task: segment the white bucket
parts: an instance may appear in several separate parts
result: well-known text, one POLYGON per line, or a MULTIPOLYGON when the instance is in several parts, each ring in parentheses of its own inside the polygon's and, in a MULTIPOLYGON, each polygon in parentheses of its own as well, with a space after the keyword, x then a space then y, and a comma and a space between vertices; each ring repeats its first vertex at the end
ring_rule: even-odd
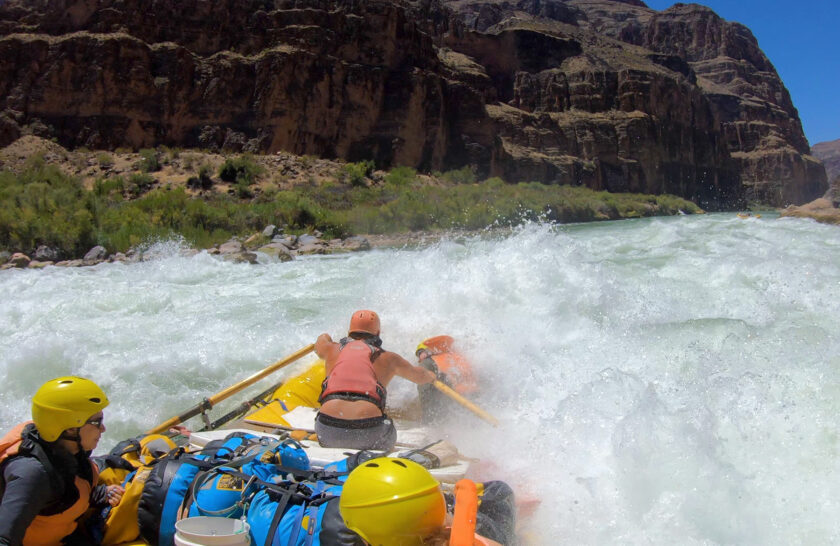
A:
POLYGON ((174 537, 175 546, 246 546, 250 544, 250 538, 249 533, 250 527, 248 523, 242 520, 218 517, 199 516, 184 519, 175 523, 176 533, 174 537))

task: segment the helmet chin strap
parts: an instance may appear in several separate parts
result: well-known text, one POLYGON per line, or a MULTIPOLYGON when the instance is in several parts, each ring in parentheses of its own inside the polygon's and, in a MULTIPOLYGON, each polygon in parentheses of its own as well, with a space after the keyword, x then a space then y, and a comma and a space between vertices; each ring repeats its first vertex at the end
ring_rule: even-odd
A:
POLYGON ((68 429, 62 432, 59 438, 65 440, 75 442, 77 445, 79 452, 83 452, 84 451, 81 441, 82 443, 79 427, 75 427, 74 429, 68 429), (73 435, 69 434, 69 430, 74 430, 77 432, 73 435))

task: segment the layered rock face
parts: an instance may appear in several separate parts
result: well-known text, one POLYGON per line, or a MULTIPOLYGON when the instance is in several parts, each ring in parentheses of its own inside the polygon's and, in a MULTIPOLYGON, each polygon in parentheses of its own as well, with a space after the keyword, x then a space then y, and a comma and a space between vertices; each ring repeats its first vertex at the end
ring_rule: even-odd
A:
POLYGON ((121 146, 146 147, 160 144, 253 151, 279 150, 352 159, 372 156, 382 162, 441 165, 448 146, 443 131, 446 113, 445 80, 436 72, 439 64, 430 37, 409 20, 406 10, 387 2, 288 2, 280 6, 261 1, 67 1, 44 2, 36 8, 25 2, 8 2, 3 8, 5 37, 0 42, 0 94, 6 122, 29 127, 66 145, 109 148, 121 146))
POLYGON ((104 148, 166 145, 271 152, 279 150, 352 160, 371 158, 380 166, 408 165, 423 169, 445 170, 471 164, 484 176, 588 186, 613 191, 667 192, 693 199, 708 207, 737 207, 745 197, 779 205, 810 200, 825 191, 825 172, 810 156, 795 109, 782 83, 746 28, 725 22, 704 8, 680 5, 659 14, 637 0, 523 0, 518 2, 420 0, 416 2, 329 0, 9 0, 0 6, 0 147, 25 132, 55 138, 65 145, 104 148))
MULTIPOLYGON (((822 194, 827 185, 824 169, 810 154, 797 112, 786 89, 771 63, 762 52, 749 29, 737 23, 726 22, 708 8, 694 4, 677 4, 661 13, 649 9, 642 2, 619 2, 608 0, 577 0, 559 1, 521 0, 515 3, 490 0, 458 0, 450 3, 469 27, 485 32, 494 32, 507 26, 539 23, 562 35, 574 32, 569 27, 586 31, 587 54, 595 57, 602 66, 618 58, 618 66, 627 66, 627 56, 635 52, 672 71, 685 74, 711 113, 713 129, 702 129, 722 141, 741 180, 745 199, 777 205, 806 202, 822 194), (642 48, 642 52, 591 38, 593 34, 642 48)), ((656 123, 662 123, 661 115, 649 108, 639 108, 641 112, 652 115, 656 123)), ((686 114, 691 110, 685 103, 686 94, 677 106, 686 114)))
POLYGON ((811 149, 811 153, 824 164, 829 179, 833 180, 840 177, 840 139, 837 140, 824 142, 815 144, 811 149))

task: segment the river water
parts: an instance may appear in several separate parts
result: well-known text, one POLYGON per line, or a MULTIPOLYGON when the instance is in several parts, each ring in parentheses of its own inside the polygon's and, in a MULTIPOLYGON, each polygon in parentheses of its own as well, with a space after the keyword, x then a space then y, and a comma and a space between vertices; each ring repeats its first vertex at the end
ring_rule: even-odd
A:
MULTIPOLYGON (((0 370, 4 379, 0 416, 5 427, 27 417, 31 395, 44 380, 69 373, 98 380, 111 398, 101 450, 154 425, 307 344, 324 330, 339 338, 353 309, 370 307, 381 313, 385 346, 409 358, 421 338, 451 333, 474 363, 484 388, 475 401, 502 421, 496 430, 465 412, 439 432, 467 455, 483 459, 479 472, 514 484, 520 497, 541 499, 521 537, 525 544, 766 544, 840 544, 840 438, 840 229, 806 220, 769 217, 742 220, 729 213, 563 226, 531 224, 509 233, 451 237, 424 247, 382 250, 251 266, 226 263, 208 255, 182 256, 177 243, 156 244, 157 258, 139 264, 0 272, 0 370)), ((397 378, 390 388, 393 406, 411 402, 413 385, 397 378)))

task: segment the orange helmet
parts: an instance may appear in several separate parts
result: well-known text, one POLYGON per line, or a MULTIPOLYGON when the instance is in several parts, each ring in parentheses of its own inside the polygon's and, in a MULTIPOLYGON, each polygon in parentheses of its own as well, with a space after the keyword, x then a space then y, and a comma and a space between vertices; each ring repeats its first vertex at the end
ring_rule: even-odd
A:
POLYGON ((365 333, 377 336, 380 334, 380 320, 376 312, 368 310, 359 310, 352 315, 348 332, 351 334, 356 333, 365 333))
POLYGON ((453 337, 446 335, 442 335, 438 336, 432 337, 423 341, 418 345, 415 353, 416 355, 421 351, 427 351, 428 353, 433 355, 438 354, 452 352, 452 347, 455 341, 453 337))

